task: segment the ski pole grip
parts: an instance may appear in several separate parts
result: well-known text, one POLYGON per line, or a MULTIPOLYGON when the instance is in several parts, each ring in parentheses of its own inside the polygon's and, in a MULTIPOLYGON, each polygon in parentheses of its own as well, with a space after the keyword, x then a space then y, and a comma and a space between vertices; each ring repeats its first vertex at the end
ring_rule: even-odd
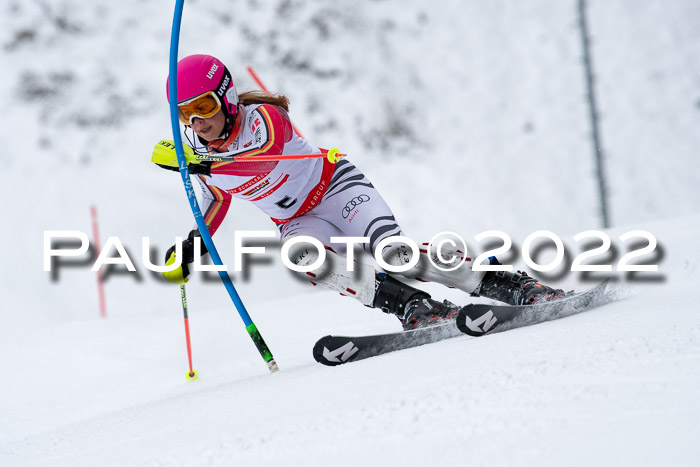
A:
POLYGON ((263 359, 266 362, 271 373, 276 373, 279 369, 268 347, 259 331, 254 323, 252 323, 245 327, 263 359))

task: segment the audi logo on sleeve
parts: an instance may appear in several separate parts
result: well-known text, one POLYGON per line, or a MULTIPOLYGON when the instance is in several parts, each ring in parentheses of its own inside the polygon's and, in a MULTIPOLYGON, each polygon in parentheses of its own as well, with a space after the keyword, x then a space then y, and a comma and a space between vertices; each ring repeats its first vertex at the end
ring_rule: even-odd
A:
POLYGON ((347 219, 352 212, 354 208, 361 204, 370 200, 369 196, 365 194, 360 195, 355 197, 349 201, 347 203, 343 210, 342 214, 343 218, 347 219))

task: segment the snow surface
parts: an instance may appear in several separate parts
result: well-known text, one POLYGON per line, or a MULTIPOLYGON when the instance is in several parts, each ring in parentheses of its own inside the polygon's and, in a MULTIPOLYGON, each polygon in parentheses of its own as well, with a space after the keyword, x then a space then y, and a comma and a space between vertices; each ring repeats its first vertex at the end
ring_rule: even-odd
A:
MULTIPOLYGON (((626 299, 574 317, 480 339, 460 338, 336 368, 321 367, 311 359, 312 343, 325 334, 379 333, 399 329, 396 319, 296 281, 275 256, 280 250, 269 243, 269 259, 231 277, 280 365, 280 373, 269 376, 221 285, 195 277, 188 285, 196 383, 184 380, 187 363, 178 289, 161 283, 141 265, 141 238, 150 236, 155 259, 193 224, 178 176, 150 164, 152 145, 171 134, 164 92, 172 2, 7 1, 0 6, 3 120, 0 180, 8 202, 1 235, 5 267, 0 270, 3 297, 0 354, 4 356, 0 397, 0 465, 355 465, 359 464, 448 465, 697 465, 700 461, 700 330, 698 276, 700 105, 700 1, 588 1, 602 139, 610 190, 614 264, 630 246, 618 237, 629 230, 646 229, 660 241, 655 253, 639 259, 660 265, 659 273, 615 274, 626 299), (91 236, 90 205, 98 207, 102 244, 111 235, 122 239, 140 274, 115 273, 105 284, 109 319, 98 318, 96 280, 87 257, 74 266, 60 268, 56 279, 42 269, 45 230, 81 230, 91 236)), ((500 229, 512 235, 515 252, 532 231, 549 228, 563 238, 572 257, 579 251, 572 235, 600 225, 575 1, 440 2, 439 7, 396 0, 365 2, 257 1, 186 2, 180 55, 208 51, 228 63, 240 89, 255 88, 244 67, 251 64, 269 86, 290 96, 294 121, 314 144, 339 147, 368 174, 393 209, 407 234, 420 241, 444 229, 462 233, 474 253, 484 247, 473 240, 483 230, 500 229)), ((236 202, 215 240, 225 261, 232 261, 234 230, 274 228, 255 208, 236 202)), ((560 271, 539 277, 566 288, 592 287, 595 278, 560 271)), ((429 283, 425 290, 461 304, 470 298, 429 283)), ((522 268, 521 257, 507 258, 522 268)))

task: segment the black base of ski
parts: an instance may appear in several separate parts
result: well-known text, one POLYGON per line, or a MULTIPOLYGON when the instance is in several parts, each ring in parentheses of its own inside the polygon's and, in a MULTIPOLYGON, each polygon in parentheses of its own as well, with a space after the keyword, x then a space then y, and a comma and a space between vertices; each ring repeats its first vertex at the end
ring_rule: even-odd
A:
POLYGON ((502 305, 470 304, 461 309, 457 318, 457 326, 460 331, 468 335, 476 337, 557 319, 572 315, 585 310, 601 306, 613 300, 612 295, 606 294, 607 280, 591 289, 555 300, 528 305, 502 305))
POLYGON ((316 361, 327 366, 334 366, 375 356, 398 350, 419 346, 458 336, 464 335, 455 327, 454 320, 444 324, 407 331, 379 335, 351 337, 347 336, 326 336, 318 340, 313 349, 313 355, 316 361))

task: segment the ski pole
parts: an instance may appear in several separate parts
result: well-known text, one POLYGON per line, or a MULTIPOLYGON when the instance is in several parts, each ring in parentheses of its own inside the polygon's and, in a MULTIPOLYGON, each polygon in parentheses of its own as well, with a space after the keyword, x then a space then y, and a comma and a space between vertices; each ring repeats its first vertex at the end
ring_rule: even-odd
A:
POLYGON ((228 154, 235 154, 234 152, 222 153, 216 153, 216 155, 196 155, 197 161, 228 162, 248 162, 271 161, 277 161, 314 158, 327 158, 332 164, 337 162, 347 154, 340 153, 336 147, 328 150, 321 149, 322 153, 312 154, 289 154, 267 155, 258 155, 246 157, 237 156, 227 157, 228 154))
MULTIPOLYGON (((171 122, 174 141, 180 173, 191 208, 202 239, 206 246, 214 265, 222 266, 223 263, 213 242, 197 201, 194 188, 191 181, 186 158, 183 150, 182 139, 180 132, 177 104, 177 67, 178 45, 184 0, 176 0, 171 37, 169 64, 169 91, 171 122)), ((219 275, 245 326, 248 333, 271 373, 278 371, 278 365, 259 331, 252 320, 226 271, 220 270, 219 275)))
MULTIPOLYGON (((210 162, 246 162, 277 161, 318 158, 326 158, 329 162, 334 164, 338 162, 341 158, 347 156, 335 148, 327 149, 319 148, 320 153, 304 154, 273 154, 251 155, 241 155, 239 151, 196 153, 191 146, 187 145, 183 149, 186 155, 186 159, 189 163, 210 162)), ((163 165, 174 168, 179 167, 174 142, 167 140, 161 140, 155 146, 151 161, 157 164, 163 165)))
POLYGON ((184 319, 185 330, 187 349, 189 368, 186 377, 188 380, 193 381, 198 379, 198 373, 193 369, 192 360, 191 343, 189 327, 188 320, 188 311, 186 295, 184 283, 180 288, 181 292, 181 296, 184 319))
MULTIPOLYGON (((269 93, 269 91, 263 83, 255 72, 252 67, 248 66, 247 70, 254 80, 258 85, 264 92, 269 93)), ((293 128, 295 133, 300 137, 303 138, 303 136, 299 131, 297 127, 295 126, 293 122, 291 122, 293 128)))

